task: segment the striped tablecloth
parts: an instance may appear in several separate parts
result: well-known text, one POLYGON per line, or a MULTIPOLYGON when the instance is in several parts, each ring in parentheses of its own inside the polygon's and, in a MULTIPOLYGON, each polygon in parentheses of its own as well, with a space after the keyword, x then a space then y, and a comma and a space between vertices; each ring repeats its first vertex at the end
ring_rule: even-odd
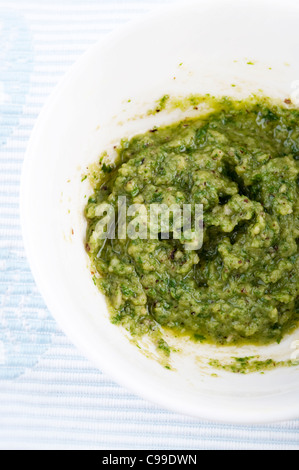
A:
POLYGON ((123 389, 89 363, 66 338, 47 309, 35 285, 24 253, 19 218, 19 191, 21 167, 29 137, 38 115, 47 97, 69 66, 92 44, 107 33, 133 17, 163 4, 171 4, 174 0, 131 0, 0 0, 0 389, 0 449, 34 448, 148 449, 299 449, 299 420, 264 426, 243 426, 219 425, 204 421, 198 421, 160 409, 123 389))

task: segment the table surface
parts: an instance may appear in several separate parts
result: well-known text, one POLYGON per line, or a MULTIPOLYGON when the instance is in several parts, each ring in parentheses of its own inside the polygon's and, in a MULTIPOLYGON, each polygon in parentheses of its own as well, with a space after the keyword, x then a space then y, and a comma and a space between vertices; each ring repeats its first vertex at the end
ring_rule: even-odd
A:
POLYGON ((164 410, 136 396, 116 384, 106 375, 97 370, 68 340, 46 307, 37 289, 24 253, 19 216, 19 192, 21 168, 29 137, 44 102, 66 70, 88 47, 109 32, 137 15, 141 15, 160 5, 171 4, 174 0, 129 1, 113 0, 0 0, 0 274, 0 448, 5 449, 60 449, 76 448, 85 449, 197 449, 299 449, 299 420, 263 426, 236 426, 200 421, 164 410))

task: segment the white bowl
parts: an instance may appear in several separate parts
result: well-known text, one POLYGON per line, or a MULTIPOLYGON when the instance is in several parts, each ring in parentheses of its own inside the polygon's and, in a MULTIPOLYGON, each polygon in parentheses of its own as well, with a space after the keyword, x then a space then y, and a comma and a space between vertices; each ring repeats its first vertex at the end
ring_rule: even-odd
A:
POLYGON ((92 282, 84 246, 85 223, 83 209, 90 190, 87 182, 81 183, 81 177, 89 163, 93 162, 111 142, 147 129, 154 122, 166 122, 171 117, 164 113, 150 119, 129 119, 149 109, 162 94, 185 95, 192 93, 207 93, 245 95, 262 88, 266 94, 279 97, 296 96, 296 81, 299 77, 298 41, 299 6, 296 2, 267 0, 249 1, 199 1, 162 9, 138 22, 128 25, 91 48, 71 70, 56 90, 41 114, 32 136, 24 165, 21 193, 21 214, 26 249, 37 284, 49 308, 67 335, 94 363, 130 389, 164 407, 199 418, 238 423, 258 423, 299 417, 299 367, 278 369, 264 374, 235 375, 227 372, 220 373, 218 378, 212 377, 210 368, 203 364, 208 357, 243 356, 258 354, 262 357, 287 358, 291 355, 290 343, 297 336, 288 337, 279 345, 262 348, 232 348, 224 353, 222 348, 186 344, 186 353, 174 355, 175 371, 166 370, 156 361, 140 352, 128 339, 121 329, 110 323, 105 301, 92 282))

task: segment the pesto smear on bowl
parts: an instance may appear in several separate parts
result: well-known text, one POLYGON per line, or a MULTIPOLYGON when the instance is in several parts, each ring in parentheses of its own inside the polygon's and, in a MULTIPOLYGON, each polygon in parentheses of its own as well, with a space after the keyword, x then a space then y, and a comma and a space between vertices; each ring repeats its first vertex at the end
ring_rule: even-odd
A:
MULTIPOLYGON (((188 334, 193 339, 218 344, 265 344, 281 340, 284 335, 297 327, 299 318, 299 256, 298 252, 299 224, 298 176, 299 170, 299 111, 291 106, 289 102, 278 104, 264 98, 257 98, 241 101, 203 97, 201 101, 209 104, 211 110, 203 116, 188 118, 165 127, 159 127, 120 143, 117 160, 112 165, 104 158, 90 168, 89 178, 94 188, 94 194, 89 200, 85 212, 88 224, 86 245, 91 261, 95 283, 108 299, 112 321, 125 327, 135 336, 157 331, 161 327, 172 330, 176 334, 188 334), (148 208, 152 203, 174 204, 202 204, 204 225, 203 246, 197 250, 188 250, 183 242, 172 237, 168 239, 118 239, 98 239, 97 225, 101 218, 97 208, 104 202, 112 205, 117 213, 119 196, 126 196, 126 205, 137 203, 148 208)), ((157 345, 168 352, 166 343, 160 338, 157 345)))

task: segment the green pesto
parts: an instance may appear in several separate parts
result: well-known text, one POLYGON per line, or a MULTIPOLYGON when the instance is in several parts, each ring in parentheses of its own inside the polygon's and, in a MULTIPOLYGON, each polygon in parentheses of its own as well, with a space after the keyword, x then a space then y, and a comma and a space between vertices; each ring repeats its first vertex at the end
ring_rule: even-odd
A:
POLYGON ((240 357, 236 358, 232 357, 230 362, 227 363, 223 363, 218 360, 210 360, 209 365, 217 369, 223 370, 229 372, 241 374, 246 374, 254 372, 258 372, 263 373, 266 371, 272 370, 281 367, 289 367, 298 366, 299 364, 298 362, 289 360, 287 361, 275 361, 272 359, 263 360, 259 360, 259 357, 240 357))
MULTIPOLYGON (((118 152, 118 158, 113 166, 102 161, 91 168, 89 177, 94 189, 94 195, 89 199, 85 214, 88 222, 86 245, 95 273, 94 282, 106 296, 110 304, 112 321, 125 327, 134 335, 142 335, 165 327, 179 334, 187 334, 196 341, 220 344, 265 344, 281 340, 285 334, 295 329, 299 322, 298 275, 299 202, 298 198, 299 148, 299 110, 261 97, 237 102, 227 98, 218 99, 207 96, 188 99, 192 107, 204 102, 213 108, 202 117, 187 118, 182 121, 165 127, 155 128, 144 134, 121 142, 118 152), (204 204, 204 245, 199 251, 187 251, 180 240, 98 240, 94 233, 99 219, 96 215, 96 207, 104 201, 114 205, 117 213, 117 196, 127 196, 127 204, 138 203, 148 207, 152 203, 204 204)), ((157 109, 163 109, 171 99, 165 94, 157 109)), ((168 346, 158 340, 158 346, 168 354, 168 346)))

